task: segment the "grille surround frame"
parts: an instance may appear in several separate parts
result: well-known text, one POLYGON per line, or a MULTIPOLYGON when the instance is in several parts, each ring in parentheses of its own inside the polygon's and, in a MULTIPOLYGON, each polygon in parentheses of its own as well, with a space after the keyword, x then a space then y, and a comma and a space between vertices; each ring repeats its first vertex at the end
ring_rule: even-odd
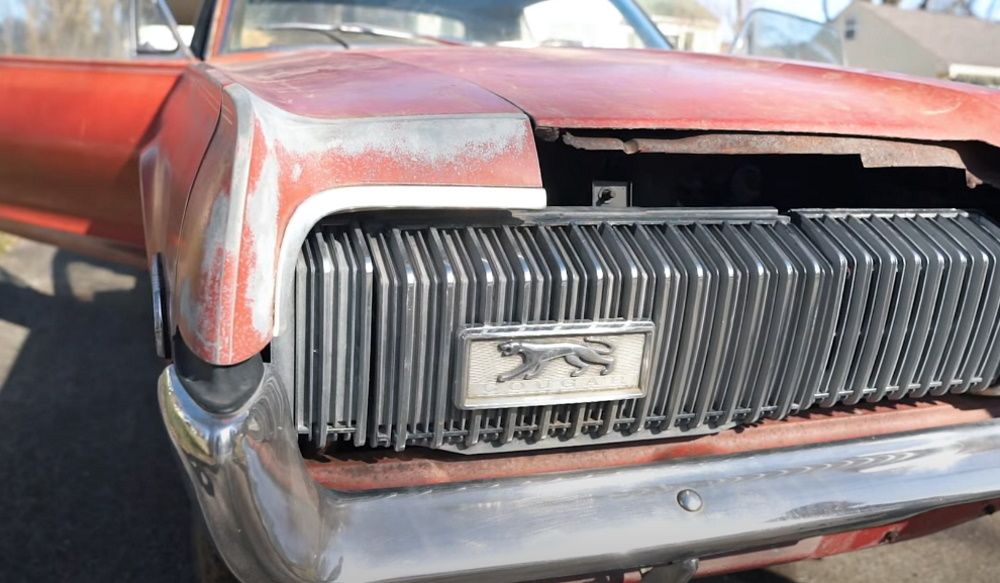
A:
MULTIPOLYGON (((336 309, 323 312, 328 321, 340 312, 348 315, 339 346, 347 335, 363 339, 357 351, 339 351, 336 363, 323 363, 320 385, 343 384, 371 367, 351 401, 345 391, 303 391, 301 365, 276 367, 290 375, 298 429, 319 445, 347 436, 355 445, 402 448, 415 445, 469 453, 560 447, 715 432, 768 417, 781 417, 813 407, 981 390, 990 387, 1000 365, 998 336, 1000 229, 987 218, 953 209, 803 209, 780 214, 774 209, 641 209, 614 210, 564 209, 479 213, 445 212, 361 214, 331 217, 312 230, 305 248, 322 232, 331 266, 354 266, 351 277, 340 276, 336 309), (451 388, 459 331, 472 316, 481 325, 612 320, 646 315, 659 323, 653 333, 652 384, 678 379, 671 387, 637 400, 537 407, 537 411, 507 410, 455 414, 451 388), (478 296, 470 277, 475 259, 498 275, 478 296), (345 407, 356 412, 353 426, 316 422, 317 412, 329 411, 328 420, 343 419, 345 407), (942 311, 960 314, 954 325, 931 330, 942 311), (380 351, 379 338, 403 338, 392 350, 380 351), (942 292, 920 305, 924 288, 942 292), (947 351, 930 367, 926 352, 947 351), (352 320, 350 305, 371 307, 352 320), (348 284, 368 290, 349 299, 348 284), (974 363, 982 375, 960 375, 974 363), (893 385, 912 373, 919 382, 893 385), (544 303, 545 298, 559 298, 560 309, 544 303), (827 355, 827 367, 807 367, 827 355), (925 346, 921 351, 906 351, 909 342, 925 346), (474 229, 492 230, 490 236, 469 234, 474 229), (368 317, 377 321, 372 327, 357 324, 368 317), (987 334, 962 333, 962 325, 987 334), (386 378, 401 380, 394 392, 386 378), (400 322, 379 317, 392 312, 400 322), (722 304, 722 315, 707 308, 722 304)), ((274 354, 300 353, 286 335, 276 338, 274 354)), ((294 334, 301 341, 302 307, 296 304, 294 334)), ((295 287, 283 301, 302 304, 295 287)))

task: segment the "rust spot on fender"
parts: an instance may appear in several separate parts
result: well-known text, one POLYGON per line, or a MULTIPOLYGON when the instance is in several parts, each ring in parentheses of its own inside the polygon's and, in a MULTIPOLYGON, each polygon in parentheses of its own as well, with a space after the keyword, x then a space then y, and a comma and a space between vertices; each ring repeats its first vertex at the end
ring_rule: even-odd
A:
POLYGON ((196 186, 185 231, 191 242, 179 274, 179 327, 195 352, 206 361, 223 365, 238 363, 262 350, 273 329, 277 260, 284 228, 297 207, 312 195, 338 187, 375 184, 534 187, 541 185, 530 121, 522 114, 492 114, 320 120, 293 115, 260 99, 238 86, 228 87, 232 111, 223 116, 230 126, 210 148, 206 164, 222 165, 224 170, 208 168, 206 179, 196 186))

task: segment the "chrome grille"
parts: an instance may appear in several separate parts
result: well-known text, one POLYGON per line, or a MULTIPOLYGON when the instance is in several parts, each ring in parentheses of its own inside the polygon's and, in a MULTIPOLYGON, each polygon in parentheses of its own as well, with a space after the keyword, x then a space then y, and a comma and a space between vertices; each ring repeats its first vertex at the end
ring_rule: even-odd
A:
POLYGON ((986 218, 957 211, 875 211, 799 210, 784 216, 772 210, 633 210, 625 211, 540 211, 464 218, 456 214, 397 217, 361 214, 346 222, 326 222, 313 230, 299 258, 291 302, 296 313, 294 334, 276 340, 274 355, 292 388, 298 427, 319 445, 333 439, 379 447, 417 445, 474 452, 704 433, 823 406, 986 389, 997 378, 1000 361, 998 334, 1000 229, 986 218), (476 411, 456 408, 453 398, 454 353, 457 331, 471 325, 650 319, 655 324, 649 394, 640 399, 476 411))

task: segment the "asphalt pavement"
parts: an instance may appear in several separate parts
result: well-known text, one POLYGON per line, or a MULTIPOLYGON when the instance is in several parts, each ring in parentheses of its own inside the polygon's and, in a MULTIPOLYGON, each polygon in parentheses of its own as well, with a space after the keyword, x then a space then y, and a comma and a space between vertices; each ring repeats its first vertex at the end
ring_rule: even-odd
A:
MULTIPOLYGON (((192 580, 189 502, 156 408, 155 382, 162 365, 153 352, 147 278, 144 273, 0 234, 0 582, 72 581, 105 583, 118 581, 185 582, 192 580)), ((997 581, 1000 513, 926 538, 815 561, 809 561, 715 579, 716 583, 787 583, 912 581, 957 583, 997 581)))

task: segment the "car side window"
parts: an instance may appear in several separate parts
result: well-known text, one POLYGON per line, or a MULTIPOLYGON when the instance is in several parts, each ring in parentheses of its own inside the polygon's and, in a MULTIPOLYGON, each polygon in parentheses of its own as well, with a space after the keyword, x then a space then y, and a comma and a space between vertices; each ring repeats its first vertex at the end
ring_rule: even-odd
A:
POLYGON ((147 56, 175 55, 182 50, 182 45, 168 12, 160 0, 7 0, 0 3, 0 56, 23 56, 49 58, 92 60, 124 60, 147 56))

